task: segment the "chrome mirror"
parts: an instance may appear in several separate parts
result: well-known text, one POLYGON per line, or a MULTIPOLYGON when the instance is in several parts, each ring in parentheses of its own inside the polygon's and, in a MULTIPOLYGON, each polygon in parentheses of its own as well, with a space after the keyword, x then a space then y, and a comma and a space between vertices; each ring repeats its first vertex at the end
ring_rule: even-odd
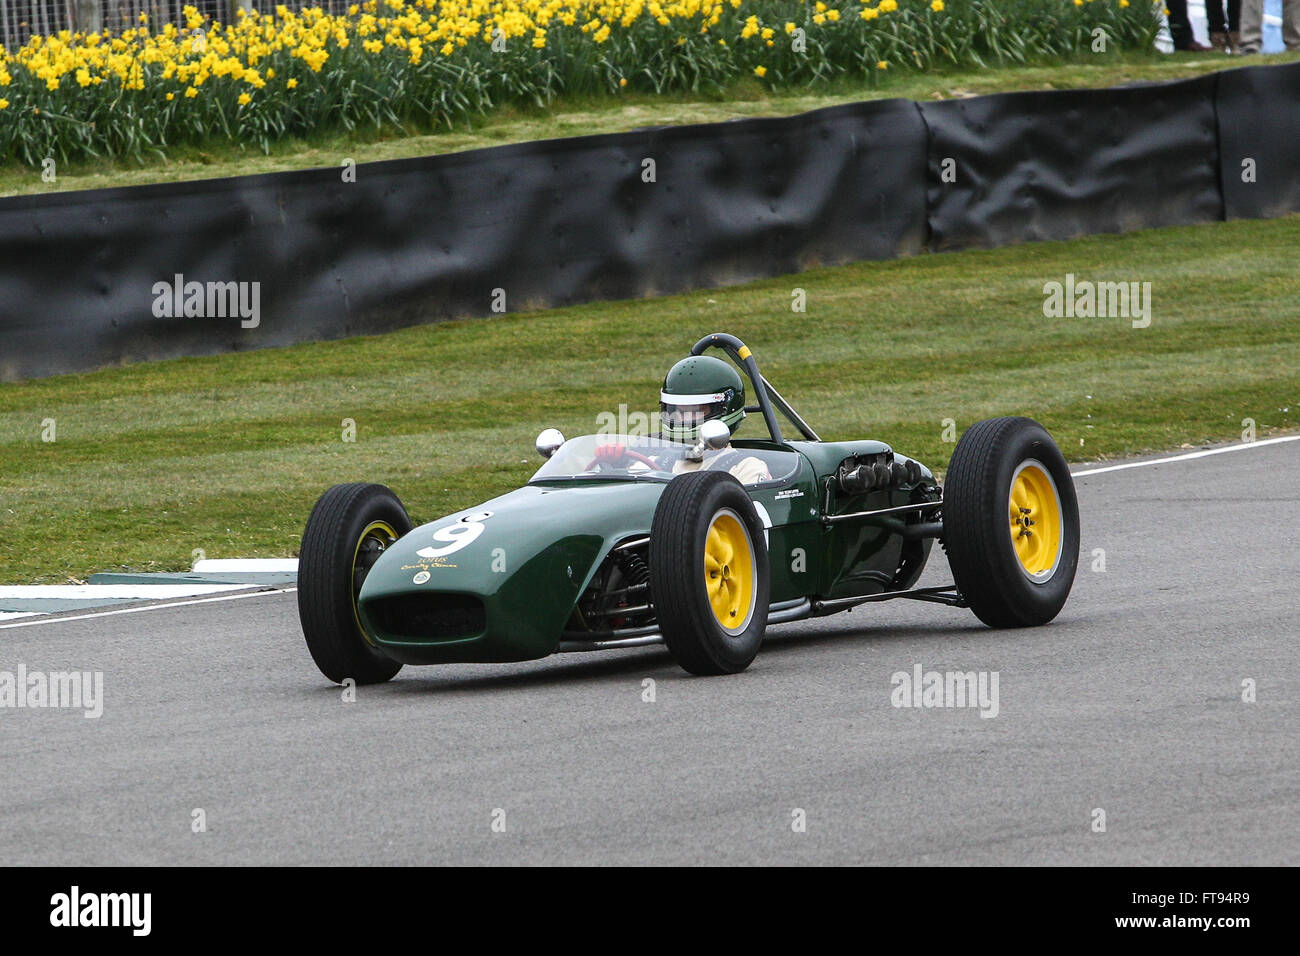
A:
POLYGON ((565 438, 559 430, 554 428, 547 428, 538 434, 535 445, 537 452, 544 458, 549 459, 565 443, 565 438))
POLYGON ((704 446, 712 450, 721 450, 729 444, 731 437, 731 431, 725 423, 717 419, 711 419, 701 424, 699 428, 699 437, 704 446))

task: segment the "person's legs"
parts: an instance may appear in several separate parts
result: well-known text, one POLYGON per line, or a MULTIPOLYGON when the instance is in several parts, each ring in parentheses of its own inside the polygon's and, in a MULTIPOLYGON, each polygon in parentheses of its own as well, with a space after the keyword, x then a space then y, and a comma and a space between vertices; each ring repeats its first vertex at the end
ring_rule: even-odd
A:
POLYGON ((1227 34, 1227 29, 1223 4, 1223 0, 1205 0, 1208 32, 1212 37, 1217 34, 1227 34))
POLYGON ((1259 54, 1262 42, 1262 32, 1264 4, 1263 0, 1241 0, 1240 21, 1240 52, 1244 54, 1259 54))
POLYGON ((1300 0, 1283 0, 1282 7, 1282 37, 1287 50, 1292 51, 1300 50, 1300 0))
POLYGON ((1166 0, 1167 18, 1172 40, 1175 50, 1181 50, 1186 48, 1187 44, 1192 38, 1192 34, 1186 8, 1186 0, 1166 0))
POLYGON ((1166 6, 1169 11, 1168 19, 1175 50, 1200 51, 1207 51, 1211 49, 1195 40, 1187 13, 1186 0, 1166 0, 1166 6))
POLYGON ((1230 44, 1227 24, 1224 11, 1223 0, 1205 0, 1209 41, 1211 46, 1225 53, 1230 52, 1230 44))
POLYGON ((1228 31, 1230 52, 1240 55, 1242 43, 1240 28, 1241 0, 1228 0, 1227 7, 1228 31))

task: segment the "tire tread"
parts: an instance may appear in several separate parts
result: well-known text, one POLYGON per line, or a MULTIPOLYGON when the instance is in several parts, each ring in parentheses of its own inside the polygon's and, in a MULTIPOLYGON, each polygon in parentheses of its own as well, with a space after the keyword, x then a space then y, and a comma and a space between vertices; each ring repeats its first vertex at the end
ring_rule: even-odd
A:
POLYGON ((747 506, 739 511, 748 526, 758 568, 758 590, 751 627, 757 628, 760 640, 766 625, 768 602, 768 567, 762 534, 754 535, 755 524, 762 529, 747 493, 734 477, 722 472, 702 471, 679 476, 668 485, 658 503, 651 528, 649 552, 652 597, 660 630, 673 658, 688 672, 699 675, 720 675, 741 671, 753 660, 753 653, 742 659, 727 659, 708 637, 717 633, 717 625, 706 603, 691 598, 691 589, 700 586, 694 579, 694 544, 697 530, 713 515, 704 513, 704 505, 718 485, 732 483, 747 506))
POLYGON ((338 684, 350 677, 360 684, 381 682, 392 678, 402 665, 383 657, 365 641, 353 617, 351 567, 350 551, 356 547, 359 517, 368 507, 380 507, 392 512, 389 516, 400 536, 410 530, 410 521, 400 501, 386 486, 370 483, 350 483, 333 486, 318 500, 308 520, 299 551, 298 607, 301 626, 311 655, 324 676, 338 684))
POLYGON ((1044 623, 1055 616, 1068 593, 1077 562, 1078 532, 1077 504, 1063 457, 1039 422, 1023 417, 1000 417, 977 422, 963 434, 954 451, 944 483, 944 541, 957 587, 975 614, 987 625, 998 628, 1022 627, 1044 623), (1031 429, 1042 433, 1052 450, 1054 462, 1044 462, 1056 480, 1065 522, 1064 552, 1057 572, 1068 579, 1058 601, 1036 602, 1039 597, 1005 553, 999 522, 1006 523, 1005 489, 999 479, 999 470, 1013 452, 1013 444, 1022 440, 1031 429))

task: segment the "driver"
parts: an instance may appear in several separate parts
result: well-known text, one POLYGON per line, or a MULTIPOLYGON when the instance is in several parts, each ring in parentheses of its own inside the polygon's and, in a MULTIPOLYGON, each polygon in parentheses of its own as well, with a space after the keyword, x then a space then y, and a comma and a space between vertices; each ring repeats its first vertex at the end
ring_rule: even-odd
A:
MULTIPOLYGON (((676 363, 667 373, 660 393, 661 431, 663 438, 695 445, 699 440, 699 426, 706 421, 717 418, 734 431, 746 416, 744 383, 738 372, 723 360, 710 356, 691 356, 676 363)), ((726 470, 745 485, 770 480, 769 469, 762 460, 752 455, 747 455, 729 445, 718 451, 704 450, 703 460, 677 459, 671 468, 674 474, 693 472, 707 466, 711 470, 726 470)), ((611 445, 596 450, 597 459, 613 460, 624 455, 623 447, 611 445)))

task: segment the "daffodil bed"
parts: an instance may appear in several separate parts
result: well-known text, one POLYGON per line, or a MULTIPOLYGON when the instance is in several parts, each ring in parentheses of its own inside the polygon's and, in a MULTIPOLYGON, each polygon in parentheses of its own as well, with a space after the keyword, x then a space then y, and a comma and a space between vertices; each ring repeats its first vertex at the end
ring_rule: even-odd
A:
POLYGON ((1151 48, 1157 26, 1154 6, 1143 0, 875 0, 868 5, 782 0, 369 0, 335 17, 313 8, 238 16, 233 26, 209 21, 189 6, 182 25, 152 23, 147 17, 120 32, 39 36, 15 51, 0 50, 0 161, 40 165, 43 160, 164 155, 169 145, 221 139, 265 148, 282 137, 361 127, 433 128, 510 103, 547 104, 560 94, 723 90, 745 77, 779 88, 856 76, 876 84, 891 71, 1008 65, 1151 48))

